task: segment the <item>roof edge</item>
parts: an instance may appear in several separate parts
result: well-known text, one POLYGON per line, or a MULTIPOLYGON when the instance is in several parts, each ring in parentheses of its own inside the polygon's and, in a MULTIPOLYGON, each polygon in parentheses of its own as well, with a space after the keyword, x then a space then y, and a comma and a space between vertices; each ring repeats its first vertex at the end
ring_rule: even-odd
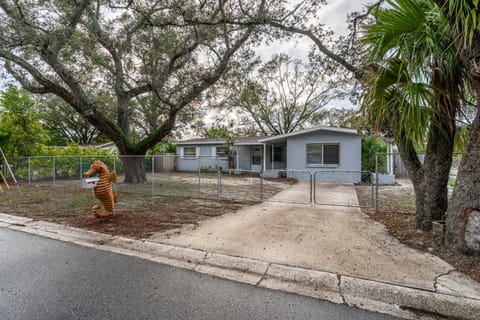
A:
POLYGON ((266 142, 290 137, 309 133, 319 131, 327 131, 341 133, 345 133, 349 134, 360 135, 360 133, 355 129, 354 129, 335 127, 319 126, 317 127, 311 128, 280 135, 278 135, 259 140, 259 142, 266 142))

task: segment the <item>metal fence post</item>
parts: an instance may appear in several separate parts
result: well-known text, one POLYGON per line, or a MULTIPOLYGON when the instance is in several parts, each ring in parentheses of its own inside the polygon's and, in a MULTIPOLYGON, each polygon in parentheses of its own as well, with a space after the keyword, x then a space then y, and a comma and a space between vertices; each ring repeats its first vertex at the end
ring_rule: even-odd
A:
POLYGON ((154 183, 155 177, 155 155, 152 155, 152 173, 151 171, 152 177, 152 195, 156 194, 155 193, 155 187, 154 183))
POLYGON ((83 169, 83 161, 82 157, 79 157, 79 177, 80 181, 82 179, 83 169))
POLYGON ((199 160, 198 171, 198 192, 200 196, 201 193, 201 171, 200 162, 199 160))
POLYGON ((28 184, 31 184, 31 163, 30 158, 29 156, 27 160, 28 166, 28 184))
POLYGON ((378 213, 378 184, 379 180, 378 169, 378 153, 376 153, 375 156, 375 213, 378 213))
POLYGON ((264 180, 263 171, 259 171, 260 181, 260 200, 263 201, 264 199, 264 183, 263 178, 264 180))
POLYGON ((217 185, 218 195, 221 196, 222 196, 222 182, 221 173, 222 175, 220 168, 218 168, 217 171, 217 185))
POLYGON ((312 172, 309 172, 310 176, 310 202, 312 207, 315 207, 316 196, 315 193, 316 193, 315 186, 316 188, 315 179, 315 174, 312 174, 312 172))
POLYGON ((52 160, 53 174, 53 185, 55 188, 56 176, 56 158, 54 155, 52 158, 53 162, 52 160))

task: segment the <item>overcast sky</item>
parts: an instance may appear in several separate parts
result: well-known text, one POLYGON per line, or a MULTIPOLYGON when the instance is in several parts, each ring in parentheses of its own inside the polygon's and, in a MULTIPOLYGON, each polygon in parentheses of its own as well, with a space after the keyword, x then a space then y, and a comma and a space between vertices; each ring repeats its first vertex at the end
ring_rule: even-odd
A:
MULTIPOLYGON (((371 3, 371 1, 361 0, 330 0, 328 5, 323 7, 319 13, 319 21, 324 24, 325 28, 333 30, 337 36, 340 35, 346 34, 347 30, 347 14, 356 11, 360 11, 366 4, 371 3)), ((277 41, 268 46, 264 45, 257 51, 263 60, 269 60, 272 54, 286 53, 292 57, 303 59, 307 57, 309 49, 309 47, 312 43, 308 38, 304 37, 305 38, 297 38, 296 41, 285 42, 281 41, 277 41)))

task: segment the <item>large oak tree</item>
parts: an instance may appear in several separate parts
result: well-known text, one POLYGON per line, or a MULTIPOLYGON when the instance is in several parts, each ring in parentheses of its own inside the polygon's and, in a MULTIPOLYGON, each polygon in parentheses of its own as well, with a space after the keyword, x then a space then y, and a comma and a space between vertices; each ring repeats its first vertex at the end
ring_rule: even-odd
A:
POLYGON ((199 99, 202 92, 216 82, 228 68, 230 61, 241 54, 249 41, 255 41, 255 26, 247 23, 249 19, 256 19, 271 8, 277 9, 282 6, 282 1, 193 1, 120 1, 110 0, 34 1, 0 0, 0 60, 7 71, 28 91, 38 94, 52 94, 61 98, 85 119, 115 143, 122 158, 126 173, 125 182, 142 182, 146 180, 143 157, 147 150, 167 136, 174 126, 177 116, 182 109, 199 99), (149 115, 140 114, 139 100, 155 103, 155 119, 149 119, 148 132, 141 136, 132 133, 133 117, 144 117, 149 115), (242 25, 230 25, 227 20, 245 21, 242 25), (106 96, 113 104, 104 103, 106 96))

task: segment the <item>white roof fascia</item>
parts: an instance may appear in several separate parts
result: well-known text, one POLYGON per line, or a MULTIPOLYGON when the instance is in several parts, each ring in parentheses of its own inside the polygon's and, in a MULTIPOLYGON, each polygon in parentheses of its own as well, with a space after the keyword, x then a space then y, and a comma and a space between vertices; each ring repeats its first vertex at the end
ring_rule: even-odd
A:
MULTIPOLYGON (((179 142, 173 143, 176 145, 222 145, 226 143, 224 142, 191 142, 185 141, 187 142, 179 142)), ((263 145, 263 143, 259 142, 242 142, 238 143, 234 143, 234 145, 263 145)))
POLYGON ((238 146, 247 145, 263 145, 263 143, 259 142, 242 142, 240 143, 234 143, 234 145, 240 145, 238 146))
POLYGON ((342 128, 332 127, 318 126, 320 127, 316 127, 299 131, 289 133, 275 136, 259 140, 259 142, 264 142, 275 141, 280 139, 309 133, 319 131, 325 131, 341 133, 354 134, 358 135, 359 134, 357 130, 355 129, 342 128))
POLYGON ((222 145, 226 143, 224 142, 192 142, 187 141, 183 142, 176 142, 172 144, 179 145, 222 145))

